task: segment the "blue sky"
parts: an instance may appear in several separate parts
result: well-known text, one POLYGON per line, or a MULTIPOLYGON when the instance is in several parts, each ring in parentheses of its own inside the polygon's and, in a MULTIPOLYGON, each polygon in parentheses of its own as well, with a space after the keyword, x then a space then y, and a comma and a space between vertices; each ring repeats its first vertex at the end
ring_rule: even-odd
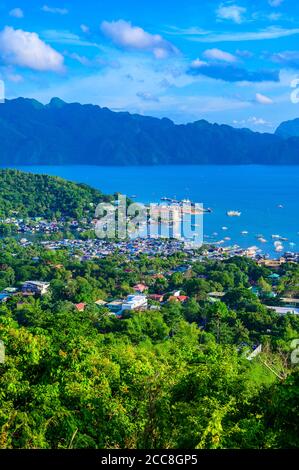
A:
POLYGON ((35 98, 46 104, 55 95, 69 102, 92 103, 115 110, 169 118, 180 124, 204 118, 211 122, 225 123, 238 127, 248 127, 257 131, 272 132, 281 121, 299 116, 299 105, 290 100, 292 81, 299 77, 299 4, 293 0, 224 1, 204 0, 173 1, 167 0, 124 0, 48 1, 9 0, 0 2, 0 77, 5 84, 7 98, 22 96, 35 98))

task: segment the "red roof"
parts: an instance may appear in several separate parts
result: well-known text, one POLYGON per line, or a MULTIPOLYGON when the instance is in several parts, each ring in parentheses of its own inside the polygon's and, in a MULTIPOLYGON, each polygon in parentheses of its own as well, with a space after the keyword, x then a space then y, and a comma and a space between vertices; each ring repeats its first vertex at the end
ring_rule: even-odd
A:
POLYGON ((86 306, 86 304, 84 303, 77 303, 79 304, 75 304, 76 309, 80 312, 84 311, 86 306))
POLYGON ((170 296, 168 300, 169 301, 173 301, 186 302, 184 301, 188 300, 188 296, 181 295, 179 296, 170 296))
POLYGON ((148 287, 146 285, 142 284, 138 284, 136 285, 132 288, 136 291, 142 292, 148 289, 148 287))

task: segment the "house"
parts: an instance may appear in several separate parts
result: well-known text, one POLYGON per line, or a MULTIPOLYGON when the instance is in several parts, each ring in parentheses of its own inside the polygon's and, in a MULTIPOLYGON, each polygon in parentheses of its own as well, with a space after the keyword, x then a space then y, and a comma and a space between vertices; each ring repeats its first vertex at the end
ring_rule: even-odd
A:
POLYGON ((288 307, 299 307, 299 299, 291 298, 282 298, 281 297, 280 302, 284 304, 288 307))
POLYGON ((100 299, 96 301, 95 304, 100 307, 106 306, 107 304, 107 302, 103 300, 100 299))
POLYGON ((179 289, 178 291, 174 291, 173 290, 172 295, 176 297, 180 296, 180 292, 181 292, 179 289))
POLYGON ((4 289, 3 292, 4 293, 12 295, 17 293, 18 291, 18 289, 14 287, 8 287, 4 289))
POLYGON ((129 295, 126 300, 122 305, 122 310, 134 310, 142 308, 146 308, 148 303, 147 298, 146 296, 142 295, 129 295))
POLYGON ((122 308, 123 301, 121 300, 114 300, 106 304, 106 307, 113 313, 117 313, 121 312, 122 308))
POLYGON ((276 313, 280 315, 284 315, 289 314, 299 315, 299 308, 291 307, 287 307, 271 306, 267 306, 267 308, 275 310, 276 313))
POLYGON ((140 284, 135 285, 133 288, 135 292, 142 293, 146 291, 147 289, 148 291, 148 286, 147 286, 144 284, 140 283, 140 284))
POLYGON ((158 302, 163 302, 164 296, 165 295, 159 294, 151 294, 147 297, 151 300, 158 302))
POLYGON ((10 296, 11 295, 9 295, 5 293, 0 293, 0 303, 6 302, 10 296))
POLYGON ((225 296, 225 292, 211 292, 209 293, 208 294, 208 300, 213 303, 219 301, 225 296))
POLYGON ((280 277, 281 276, 277 273, 272 273, 269 277, 268 275, 268 279, 273 283, 277 283, 279 281, 280 277))
POLYGON ((165 276, 163 274, 159 273, 158 274, 154 274, 152 277, 152 279, 165 279, 165 276))
POLYGON ((83 312, 85 310, 86 304, 84 303, 77 303, 79 304, 75 304, 75 308, 80 312, 83 312))
POLYGON ((285 258, 281 257, 281 258, 277 260, 269 259, 262 259, 258 260, 258 264, 262 266, 268 267, 274 269, 279 268, 286 262, 285 258))
POLYGON ((25 294, 32 294, 43 295, 47 293, 50 286, 50 283, 38 281, 26 281, 22 286, 22 292, 25 294))
POLYGON ((182 303, 186 302, 189 298, 188 296, 182 295, 173 295, 168 298, 169 303, 171 301, 181 302, 182 303))

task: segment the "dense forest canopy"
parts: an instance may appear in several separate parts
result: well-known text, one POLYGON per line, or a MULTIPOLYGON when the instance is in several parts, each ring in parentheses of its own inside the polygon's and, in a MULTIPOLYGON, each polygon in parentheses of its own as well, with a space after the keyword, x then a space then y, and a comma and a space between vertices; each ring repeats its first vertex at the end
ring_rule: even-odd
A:
MULTIPOLYGON (((2 241, 0 260, 0 287, 17 286, 29 278, 50 282, 50 291, 40 298, 16 295, 0 305, 0 337, 6 348, 6 362, 0 365, 0 447, 5 448, 244 448, 298 447, 298 393, 299 379, 298 366, 290 364, 291 341, 299 335, 299 317, 290 314, 282 317, 269 310, 248 288, 251 282, 269 274, 267 269, 259 267, 252 261, 238 258, 222 262, 195 263, 186 275, 179 272, 157 277, 152 272, 166 273, 185 262, 181 253, 168 258, 140 256, 130 263, 120 255, 82 263, 63 250, 52 252, 33 246, 22 248, 12 239, 2 241), (133 291, 132 286, 142 280, 148 285, 149 293, 164 294, 165 302, 159 306, 154 300, 145 311, 125 313, 121 319, 109 313, 108 309, 97 305, 95 300, 123 297, 133 291), (167 299, 176 288, 188 295, 189 300, 182 304, 167 299), (259 344, 263 344, 263 354, 251 362, 246 359, 246 352, 259 344), (228 290, 222 301, 210 303, 209 291, 228 290), (78 311, 74 305, 84 301, 85 311, 78 311)), ((292 276, 298 276, 298 268, 289 266, 281 274, 280 290, 285 292, 292 276)))
POLYGON ((27 173, 16 170, 6 170, 0 170, 0 217, 19 216, 42 217, 50 219, 56 217, 79 218, 87 215, 94 214, 96 205, 101 201, 112 199, 107 196, 104 196, 101 192, 86 185, 70 182, 58 177, 27 173))

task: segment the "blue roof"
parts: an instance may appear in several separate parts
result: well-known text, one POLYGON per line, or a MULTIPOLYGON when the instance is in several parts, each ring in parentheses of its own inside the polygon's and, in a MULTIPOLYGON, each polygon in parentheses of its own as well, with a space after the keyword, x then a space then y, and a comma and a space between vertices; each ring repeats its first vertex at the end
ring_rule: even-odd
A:
POLYGON ((0 301, 2 300, 6 300, 5 299, 10 297, 8 294, 0 293, 0 301))

